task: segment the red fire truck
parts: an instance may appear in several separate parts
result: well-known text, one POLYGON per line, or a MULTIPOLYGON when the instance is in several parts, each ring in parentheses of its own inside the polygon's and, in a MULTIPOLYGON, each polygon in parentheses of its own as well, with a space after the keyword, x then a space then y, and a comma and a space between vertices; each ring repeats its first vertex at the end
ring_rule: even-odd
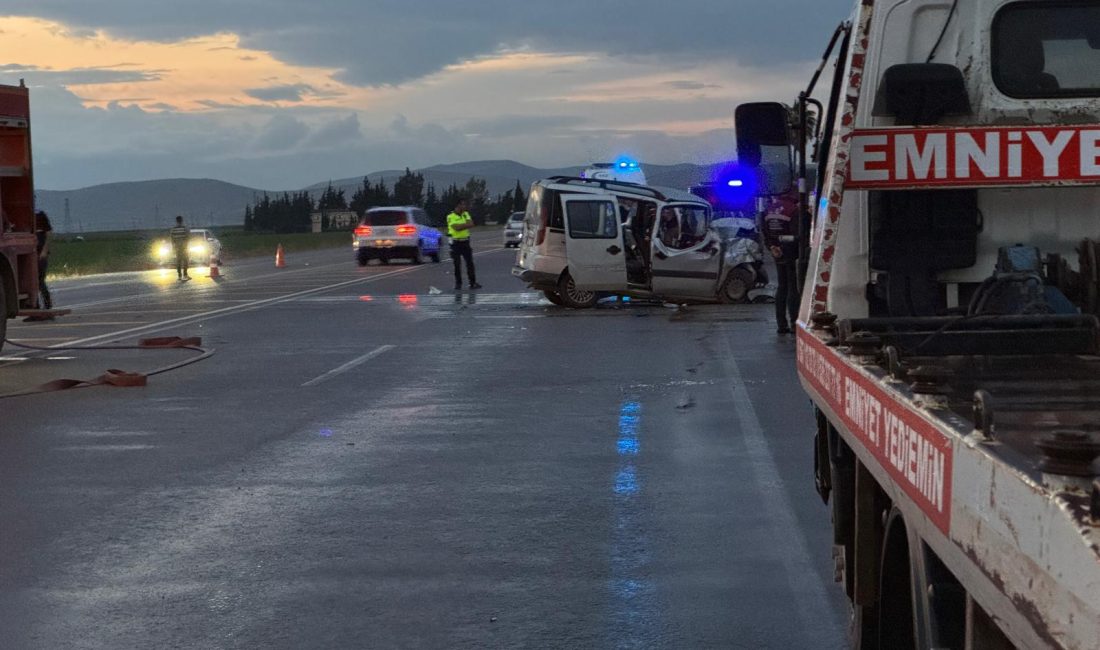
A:
POLYGON ((34 230, 34 197, 31 148, 29 99, 28 89, 22 84, 18 86, 0 85, 0 307, 3 311, 0 321, 0 347, 5 339, 7 319, 15 317, 20 309, 37 307, 38 290, 36 241, 34 230))
POLYGON ((832 509, 837 575, 852 603, 853 642, 859 648, 1063 648, 1100 649, 1100 244, 1100 3, 1090 0, 859 0, 849 20, 839 27, 812 82, 793 105, 763 103, 740 105, 736 112, 739 158, 760 171, 766 194, 787 191, 794 177, 801 191, 803 299, 797 337, 797 370, 817 414, 815 448, 817 490, 832 509), (831 63, 836 69, 831 87, 816 88, 831 63), (822 172, 814 183, 804 171, 815 160, 822 172))

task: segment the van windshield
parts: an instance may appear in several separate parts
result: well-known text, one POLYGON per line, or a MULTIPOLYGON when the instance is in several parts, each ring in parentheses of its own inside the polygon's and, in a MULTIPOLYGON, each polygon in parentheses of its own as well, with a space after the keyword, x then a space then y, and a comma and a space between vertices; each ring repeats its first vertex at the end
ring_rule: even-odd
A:
POLYGON ((992 48, 994 81, 1002 93, 1015 98, 1100 97, 1100 3, 1079 1, 1075 2, 1014 3, 1003 8, 994 19, 992 48))
POLYGON ((406 212, 394 210, 395 211, 380 211, 368 212, 363 219, 363 225, 376 226, 392 226, 405 224, 407 220, 406 212))

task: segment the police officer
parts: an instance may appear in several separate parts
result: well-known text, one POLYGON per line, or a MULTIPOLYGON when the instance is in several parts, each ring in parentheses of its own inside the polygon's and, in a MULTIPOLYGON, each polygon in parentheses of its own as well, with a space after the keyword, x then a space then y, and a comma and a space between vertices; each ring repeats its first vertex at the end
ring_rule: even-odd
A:
POLYGON ((170 231, 170 237, 176 258, 176 268, 179 282, 186 281, 191 279, 188 273, 189 254, 188 247, 190 236, 190 230, 184 225, 182 216, 177 215, 175 219, 176 224, 170 231))
POLYGON ((447 217, 447 225, 448 235, 451 240, 450 248, 451 256, 454 265, 455 285, 455 290, 459 291, 462 287, 461 262, 460 258, 464 259, 468 276, 470 289, 481 289, 481 285, 477 283, 470 238, 470 230, 474 225, 472 217, 468 212, 465 200, 459 200, 454 209, 447 217))
POLYGON ((775 306, 777 334, 789 334, 797 320, 799 305, 797 270, 798 245, 797 240, 797 227, 798 202, 795 195, 783 195, 771 199, 761 219, 761 230, 766 248, 770 251, 775 261, 777 272, 777 287, 775 295, 775 306))

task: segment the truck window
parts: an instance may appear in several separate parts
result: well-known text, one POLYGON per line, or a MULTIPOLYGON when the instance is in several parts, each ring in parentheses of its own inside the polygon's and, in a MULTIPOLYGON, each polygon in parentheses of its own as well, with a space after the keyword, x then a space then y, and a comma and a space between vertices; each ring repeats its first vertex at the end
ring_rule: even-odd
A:
POLYGON ((618 217, 612 202, 604 200, 585 200, 583 201, 570 201, 567 206, 568 211, 569 237, 576 239, 609 239, 618 237, 618 217))
POLYGON ((994 82, 1001 92, 1015 98, 1100 97, 1100 5, 1093 1, 1078 1, 1069 2, 1020 2, 1007 5, 994 18, 992 49, 994 82))

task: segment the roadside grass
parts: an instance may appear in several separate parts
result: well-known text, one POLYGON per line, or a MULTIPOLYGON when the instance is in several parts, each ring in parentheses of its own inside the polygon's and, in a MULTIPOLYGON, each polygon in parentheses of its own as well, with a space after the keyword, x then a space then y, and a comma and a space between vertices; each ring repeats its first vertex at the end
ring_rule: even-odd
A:
MULTIPOLYGON (((57 235, 50 242, 50 277, 70 277, 103 273, 146 270, 156 268, 152 255, 154 244, 166 238, 163 233, 132 232, 128 233, 93 233, 83 235, 84 241, 77 240, 75 235, 57 235)), ((228 262, 235 259, 275 254, 276 247, 281 243, 287 253, 350 246, 351 234, 347 232, 276 234, 256 234, 239 231, 216 232, 222 246, 222 257, 228 262)))

